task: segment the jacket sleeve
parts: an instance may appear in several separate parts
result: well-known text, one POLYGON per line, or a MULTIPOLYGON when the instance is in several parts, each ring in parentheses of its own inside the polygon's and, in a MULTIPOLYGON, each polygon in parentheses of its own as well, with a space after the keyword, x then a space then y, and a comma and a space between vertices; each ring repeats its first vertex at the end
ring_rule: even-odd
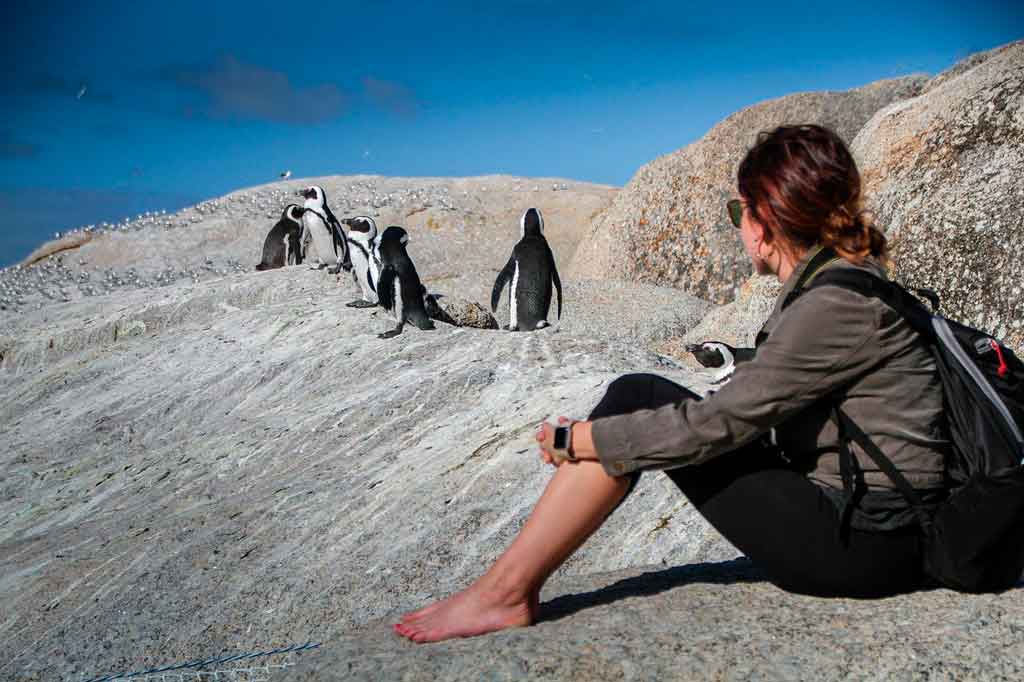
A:
POLYGON ((821 398, 843 388, 881 363, 878 336, 881 312, 880 302, 838 287, 824 286, 807 291, 780 315, 773 330, 750 361, 738 365, 729 383, 705 399, 594 420, 592 433, 598 457, 609 475, 619 476, 641 469, 659 469, 698 464, 742 446, 821 398))

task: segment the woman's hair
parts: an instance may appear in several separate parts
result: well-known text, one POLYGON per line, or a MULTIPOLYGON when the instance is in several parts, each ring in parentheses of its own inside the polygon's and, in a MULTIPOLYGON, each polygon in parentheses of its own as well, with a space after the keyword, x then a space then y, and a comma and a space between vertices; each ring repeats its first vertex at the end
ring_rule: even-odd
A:
POLYGON ((831 130, 817 125, 780 126, 773 131, 760 133, 756 144, 747 153, 738 169, 738 190, 754 216, 766 228, 765 241, 780 235, 786 244, 805 249, 817 244, 833 248, 839 255, 858 264, 869 255, 884 261, 887 256, 886 238, 869 213, 862 209, 861 180, 854 159, 841 138, 831 130))

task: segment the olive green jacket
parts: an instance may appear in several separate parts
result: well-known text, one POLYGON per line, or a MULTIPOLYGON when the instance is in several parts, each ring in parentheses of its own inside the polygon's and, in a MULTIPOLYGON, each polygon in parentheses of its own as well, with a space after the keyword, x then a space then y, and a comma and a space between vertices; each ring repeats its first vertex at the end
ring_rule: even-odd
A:
MULTIPOLYGON (((939 376, 928 349, 900 315, 880 301, 830 284, 807 290, 783 311, 781 306, 816 250, 811 250, 788 279, 763 330, 769 334, 758 348, 754 359, 738 365, 729 383, 705 399, 594 420, 592 433, 598 457, 608 474, 617 476, 643 469, 660 469, 699 464, 751 442, 773 429, 784 454, 818 483, 842 489, 838 460, 838 429, 831 419, 831 396, 838 396, 843 410, 880 447, 915 488, 941 488, 944 484, 944 453, 949 447, 939 376)), ((869 489, 894 489, 893 485, 856 444, 851 444, 869 489)), ((859 267, 840 258, 824 267, 862 268, 884 278, 885 270, 871 259, 859 267)))

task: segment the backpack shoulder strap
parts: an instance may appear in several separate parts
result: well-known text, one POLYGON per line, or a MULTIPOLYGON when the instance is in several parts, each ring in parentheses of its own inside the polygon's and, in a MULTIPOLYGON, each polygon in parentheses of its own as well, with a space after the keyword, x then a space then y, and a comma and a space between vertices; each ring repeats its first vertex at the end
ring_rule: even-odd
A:
POLYGON ((900 285, 860 269, 842 268, 831 268, 822 272, 810 282, 804 290, 826 285, 832 285, 855 291, 866 297, 879 299, 906 319, 912 328, 927 339, 934 339, 935 333, 932 323, 933 314, 920 300, 900 285))

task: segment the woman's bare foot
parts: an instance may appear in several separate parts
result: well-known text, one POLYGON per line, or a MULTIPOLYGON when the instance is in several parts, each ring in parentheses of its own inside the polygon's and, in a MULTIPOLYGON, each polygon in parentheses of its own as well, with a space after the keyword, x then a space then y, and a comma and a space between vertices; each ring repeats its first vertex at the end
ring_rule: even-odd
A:
POLYGON ((512 595, 486 587, 478 582, 461 592, 421 609, 404 615, 400 622, 392 626, 397 633, 417 643, 435 642, 458 637, 470 637, 509 628, 528 626, 535 620, 539 602, 539 593, 535 590, 525 597, 512 595))

